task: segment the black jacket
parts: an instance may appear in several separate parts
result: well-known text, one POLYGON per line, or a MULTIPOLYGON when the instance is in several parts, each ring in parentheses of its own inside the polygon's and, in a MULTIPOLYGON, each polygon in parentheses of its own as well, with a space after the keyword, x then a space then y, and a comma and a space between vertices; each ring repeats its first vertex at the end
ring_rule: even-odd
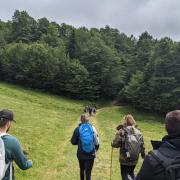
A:
MULTIPOLYGON (((165 170, 163 166, 155 159, 151 153, 147 155, 139 172, 136 178, 136 180, 165 180, 165 170)), ((154 148, 153 152, 159 152, 165 156, 166 157, 172 159, 178 156, 180 156, 180 135, 177 135, 173 136, 165 136, 162 140, 162 142, 157 143, 153 143, 153 148, 154 148)))
POLYGON ((95 157, 96 152, 99 148, 99 144, 95 144, 95 150, 93 152, 89 153, 84 152, 82 149, 80 139, 79 128, 81 124, 79 124, 79 126, 75 129, 71 139, 71 143, 74 145, 78 145, 77 154, 78 159, 84 160, 89 159, 94 159, 95 157))

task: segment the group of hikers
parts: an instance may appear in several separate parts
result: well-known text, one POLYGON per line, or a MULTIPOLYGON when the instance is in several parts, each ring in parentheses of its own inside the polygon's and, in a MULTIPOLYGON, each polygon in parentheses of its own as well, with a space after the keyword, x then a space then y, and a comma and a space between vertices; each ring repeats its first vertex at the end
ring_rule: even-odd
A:
POLYGON ((89 115, 89 116, 96 115, 96 106, 94 105, 95 106, 91 105, 86 105, 84 109, 84 113, 90 114, 89 115))
MULTIPOLYGON (((119 154, 120 169, 122 180, 180 180, 180 110, 176 110, 170 112, 166 114, 165 121, 165 127, 167 134, 166 136, 162 138, 162 141, 151 141, 153 148, 146 156, 145 152, 145 148, 144 143, 143 136, 141 132, 138 128, 136 122, 134 118, 131 114, 126 115, 123 119, 123 123, 116 127, 116 133, 114 138, 111 144, 112 148, 119 148, 120 156, 119 154), (140 170, 135 177, 134 170, 137 164, 140 154, 144 161, 140 170)), ((91 180, 91 173, 96 155, 99 148, 99 138, 97 132, 95 128, 90 122, 88 114, 83 114, 80 118, 80 123, 76 129, 75 129, 71 139, 71 143, 78 146, 77 153, 77 157, 79 161, 80 173, 80 180, 91 180)), ((111 178, 112 173, 110 173, 110 180, 111 178)), ((112 164, 112 158, 111 161, 112 164)))
MULTIPOLYGON (((129 114, 124 117, 124 122, 117 126, 115 137, 111 144, 112 148, 119 148, 120 152, 119 161, 122 180, 180 180, 180 110, 175 110, 166 114, 165 121, 165 128, 168 134, 160 141, 152 141, 153 150, 149 154, 145 155, 145 150, 143 136, 138 128, 135 120, 132 115, 129 114), (140 154, 144 161, 141 168, 136 177, 135 178, 134 170, 137 164, 140 154)), ((13 112, 4 108, 3 110, 0 110, 0 180, 15 180, 14 175, 13 160, 17 164, 20 169, 25 170, 32 167, 32 160, 28 160, 27 155, 20 146, 18 139, 8 133, 9 130, 13 122, 15 122, 13 112)), ((80 123, 74 131, 71 139, 71 143, 78 146, 77 157, 79 161, 80 173, 80 180, 90 180, 95 157, 100 145, 99 142, 99 137, 95 127, 90 122, 89 117, 89 113, 86 113, 80 116, 80 123)))

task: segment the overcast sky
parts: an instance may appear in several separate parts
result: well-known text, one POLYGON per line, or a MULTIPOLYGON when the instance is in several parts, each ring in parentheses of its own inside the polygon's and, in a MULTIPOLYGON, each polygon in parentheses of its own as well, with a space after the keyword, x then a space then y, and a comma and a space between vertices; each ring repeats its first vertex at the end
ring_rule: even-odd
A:
POLYGON ((104 27, 105 25, 109 25, 114 28, 118 28, 122 32, 126 33, 128 35, 132 35, 139 36, 142 32, 147 31, 156 38, 160 38, 166 36, 170 37, 175 40, 180 41, 180 0, 2 0, 0 4, 0 19, 4 21, 10 20, 15 10, 15 9, 22 10, 26 10, 30 15, 36 19, 46 17, 51 21, 55 21, 60 24, 64 22, 68 24, 72 25, 76 27, 84 26, 89 28, 92 27, 104 27))

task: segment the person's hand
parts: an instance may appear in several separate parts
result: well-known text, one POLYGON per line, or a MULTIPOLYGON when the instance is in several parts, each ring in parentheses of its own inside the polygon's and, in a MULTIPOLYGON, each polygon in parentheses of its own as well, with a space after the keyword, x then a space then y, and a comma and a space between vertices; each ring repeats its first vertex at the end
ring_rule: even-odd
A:
POLYGON ((121 124, 117 126, 116 129, 118 131, 121 129, 123 129, 123 125, 121 124))
POLYGON ((32 165, 31 166, 33 165, 33 161, 32 160, 28 160, 28 163, 32 165))
POLYGON ((95 147, 96 153, 99 149, 99 145, 95 145, 95 147))

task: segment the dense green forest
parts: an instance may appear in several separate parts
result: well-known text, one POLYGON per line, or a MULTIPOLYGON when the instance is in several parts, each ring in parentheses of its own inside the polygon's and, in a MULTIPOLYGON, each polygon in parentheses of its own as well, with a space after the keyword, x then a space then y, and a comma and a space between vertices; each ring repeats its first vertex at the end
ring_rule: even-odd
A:
POLYGON ((133 36, 129 37, 125 34, 116 29, 107 26, 99 29, 95 28, 88 29, 85 27, 76 28, 70 25, 63 23, 60 25, 55 22, 51 22, 44 18, 36 20, 30 16, 27 12, 16 10, 11 21, 6 22, 0 21, 0 80, 13 83, 18 84, 32 88, 41 89, 53 93, 80 99, 86 99, 90 100, 97 99, 108 99, 131 104, 138 108, 164 113, 171 110, 180 108, 180 42, 175 42, 167 37, 163 38, 159 40, 155 39, 147 32, 142 33, 138 39, 133 36))

